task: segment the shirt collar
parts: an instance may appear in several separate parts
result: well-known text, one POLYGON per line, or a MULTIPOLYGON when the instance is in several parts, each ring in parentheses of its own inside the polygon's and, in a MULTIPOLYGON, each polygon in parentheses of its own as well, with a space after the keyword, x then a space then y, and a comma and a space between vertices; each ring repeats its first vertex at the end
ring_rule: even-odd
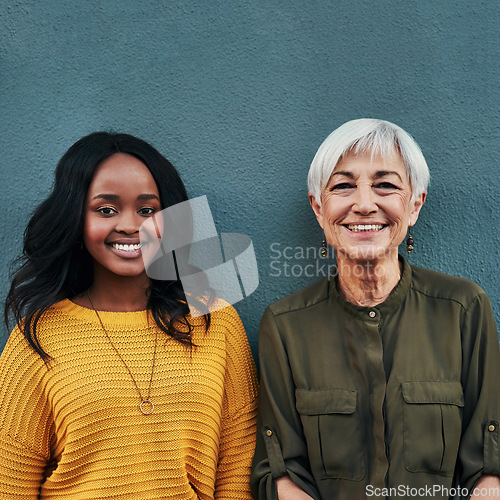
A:
POLYGON ((402 274, 398 283, 384 302, 371 307, 365 307, 354 304, 346 300, 338 291, 337 286, 338 278, 336 275, 335 279, 330 279, 330 291, 329 296, 344 308, 348 312, 365 320, 370 311, 378 311, 377 316, 381 315, 385 315, 393 311, 399 306, 406 296, 410 288, 412 272, 411 267, 403 257, 399 254, 399 261, 402 262, 403 268, 402 274))

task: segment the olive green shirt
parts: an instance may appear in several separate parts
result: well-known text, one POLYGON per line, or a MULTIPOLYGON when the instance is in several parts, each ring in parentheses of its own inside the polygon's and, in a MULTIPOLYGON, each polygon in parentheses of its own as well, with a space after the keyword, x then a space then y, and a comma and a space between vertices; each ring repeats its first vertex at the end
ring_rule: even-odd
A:
POLYGON ((277 499, 276 478, 287 475, 314 499, 331 500, 354 500, 368 498, 448 498, 458 492, 451 487, 460 487, 459 497, 468 498, 482 474, 500 475, 500 358, 497 333, 489 299, 480 287, 469 281, 409 265, 403 258, 404 268, 400 282, 384 302, 374 307, 361 307, 348 302, 337 292, 335 279, 321 281, 268 307, 261 322, 259 341, 261 384, 258 433, 251 484, 257 499, 277 499))

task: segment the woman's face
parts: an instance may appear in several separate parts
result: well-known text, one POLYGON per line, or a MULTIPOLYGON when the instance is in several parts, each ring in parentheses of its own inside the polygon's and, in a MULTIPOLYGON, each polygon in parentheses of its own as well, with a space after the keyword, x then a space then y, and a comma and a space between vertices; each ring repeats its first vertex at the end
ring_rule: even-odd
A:
POLYGON ((161 210, 158 188, 148 168, 138 159, 128 154, 116 153, 102 162, 97 168, 87 194, 83 235, 83 241, 94 262, 95 273, 109 273, 122 276, 137 276, 144 272, 144 267, 139 236, 139 228, 145 220, 161 210))
POLYGON ((310 194, 311 205, 330 245, 336 249, 338 258, 345 258, 357 261, 370 261, 386 259, 397 259, 398 247, 405 237, 408 227, 416 222, 420 210, 425 200, 425 193, 411 201, 412 191, 406 168, 400 155, 395 152, 386 159, 368 152, 358 154, 348 153, 336 166, 326 187, 321 196, 321 207, 310 194))

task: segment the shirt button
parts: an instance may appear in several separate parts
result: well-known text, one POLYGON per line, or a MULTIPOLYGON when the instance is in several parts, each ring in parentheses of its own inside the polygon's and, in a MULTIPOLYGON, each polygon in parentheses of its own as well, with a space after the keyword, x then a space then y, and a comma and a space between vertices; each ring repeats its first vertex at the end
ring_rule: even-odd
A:
POLYGON ((376 317, 376 313, 375 311, 371 311, 368 313, 370 318, 374 318, 376 317))
POLYGON ((272 436, 272 432, 271 430, 267 430, 266 433, 267 436, 270 437, 272 436))
POLYGON ((495 426, 493 425, 489 425, 488 430, 491 432, 495 431, 495 426))

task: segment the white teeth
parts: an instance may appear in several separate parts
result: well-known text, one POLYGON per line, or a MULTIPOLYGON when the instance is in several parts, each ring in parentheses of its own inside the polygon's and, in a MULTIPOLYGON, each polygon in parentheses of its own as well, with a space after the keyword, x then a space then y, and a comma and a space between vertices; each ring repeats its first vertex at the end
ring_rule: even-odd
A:
POLYGON ((360 224, 358 225, 348 225, 348 229, 354 232, 365 231, 378 231, 380 230, 385 226, 377 224, 373 224, 367 225, 369 224, 362 225, 364 224, 360 224))
POLYGON ((113 248, 118 249, 116 250, 128 251, 130 252, 138 250, 141 248, 141 244, 133 244, 129 245, 125 244, 112 244, 113 248))

